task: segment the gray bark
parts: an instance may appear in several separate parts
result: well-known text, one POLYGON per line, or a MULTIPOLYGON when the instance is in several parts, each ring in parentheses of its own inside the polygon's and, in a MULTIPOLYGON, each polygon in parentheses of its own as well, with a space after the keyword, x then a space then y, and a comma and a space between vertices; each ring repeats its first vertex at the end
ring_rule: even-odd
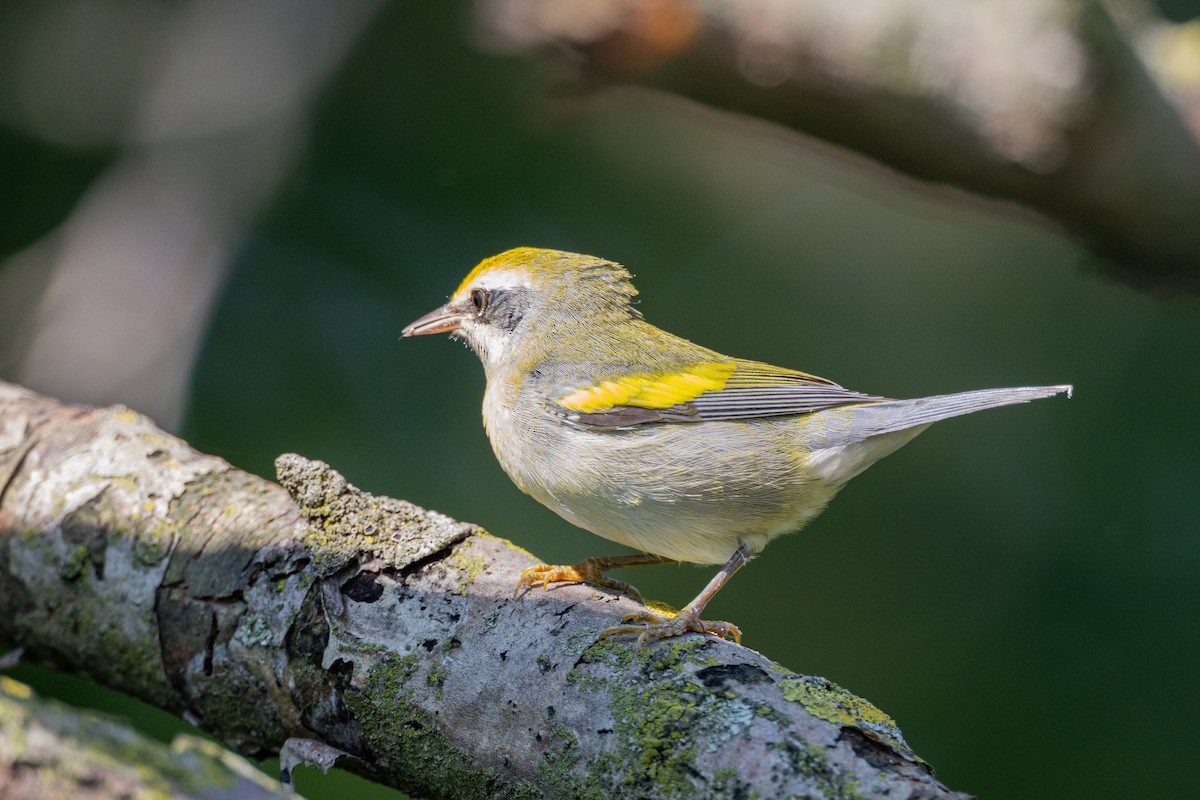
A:
POLYGON ((275 755, 289 738, 312 739, 352 755, 338 764, 421 797, 632 798, 784 796, 916 798, 961 797, 936 781, 886 714, 824 679, 796 674, 733 642, 692 634, 638 651, 631 642, 593 639, 638 605, 579 585, 511 597, 519 573, 536 562, 528 553, 477 528, 407 503, 358 491, 326 465, 289 455, 277 461, 283 488, 191 449, 133 411, 68 406, 0 382, 0 642, 25 648, 25 657, 85 676, 186 716, 233 748, 254 758, 275 755))

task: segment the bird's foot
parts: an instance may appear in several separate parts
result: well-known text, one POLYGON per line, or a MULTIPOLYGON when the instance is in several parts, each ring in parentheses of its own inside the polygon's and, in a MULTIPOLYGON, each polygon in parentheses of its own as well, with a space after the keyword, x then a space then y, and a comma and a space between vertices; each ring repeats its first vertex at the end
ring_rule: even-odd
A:
POLYGON ((518 597, 522 591, 540 585, 547 591, 551 583, 584 583, 612 590, 625 595, 638 602, 643 601, 640 592, 630 584, 604 575, 602 571, 604 559, 593 559, 589 558, 575 565, 538 565, 525 569, 521 574, 514 591, 514 598, 518 597))
POLYGON ((713 635, 740 643, 741 635, 740 629, 731 623, 720 621, 708 621, 700 619, 699 612, 689 607, 686 607, 673 616, 664 616, 648 611, 636 612, 626 616, 622 624, 602 631, 597 638, 598 641, 614 636, 637 635, 637 645, 639 649, 652 642, 679 636, 689 632, 695 632, 713 635))

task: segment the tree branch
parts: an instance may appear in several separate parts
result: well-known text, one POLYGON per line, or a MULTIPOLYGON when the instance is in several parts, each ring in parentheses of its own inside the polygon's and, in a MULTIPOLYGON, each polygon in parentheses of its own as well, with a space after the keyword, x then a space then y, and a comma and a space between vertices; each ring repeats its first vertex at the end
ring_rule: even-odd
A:
POLYGON ((1200 291, 1200 124, 1191 131, 1184 116, 1200 120, 1200 97, 1180 92, 1170 99, 1099 2, 1092 0, 1009 0, 948 4, 941 0, 897 0, 864 4, 827 0, 734 0, 728 3, 697 3, 690 0, 594 0, 585 15, 562 13, 556 0, 486 0, 479 4, 480 27, 494 46, 510 51, 564 54, 590 80, 663 89, 719 109, 742 113, 841 145, 922 180, 959 187, 983 196, 1019 203, 1058 223, 1107 260, 1113 273, 1134 284, 1162 291, 1200 291))
POLYGON ((205 739, 181 734, 169 746, 143 736, 119 721, 94 712, 82 712, 56 702, 36 697, 28 686, 6 677, 0 677, 0 796, 37 800, 116 800, 120 798, 160 796, 189 800, 281 800, 294 796, 285 787, 267 777, 249 763, 205 739))
POLYGON ((24 647, 28 658, 84 675, 186 716, 238 751, 257 758, 275 754, 289 737, 314 739, 355 756, 341 764, 407 792, 430 797, 585 797, 628 798, 786 796, 923 798, 962 797, 936 782, 886 714, 823 679, 796 675, 748 649, 697 634, 637 651, 629 642, 592 643, 597 632, 637 607, 632 601, 573 586, 511 598, 519 571, 536 562, 528 553, 477 528, 409 504, 360 492, 325 464, 283 455, 277 465, 286 490, 193 450, 129 410, 71 407, 0 382, 0 641, 24 647))

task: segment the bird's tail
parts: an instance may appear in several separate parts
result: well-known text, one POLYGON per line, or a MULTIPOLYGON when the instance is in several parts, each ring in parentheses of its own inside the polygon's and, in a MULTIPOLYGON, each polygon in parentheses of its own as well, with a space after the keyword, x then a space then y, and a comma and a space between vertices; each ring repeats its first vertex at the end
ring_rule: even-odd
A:
POLYGON ((827 440, 814 445, 824 447, 864 440, 882 434, 920 427, 949 418, 991 408, 1027 402, 1064 393, 1071 397, 1072 385, 986 389, 913 399, 884 401, 847 407, 838 411, 850 412, 843 419, 843 425, 831 425, 826 431, 827 440))

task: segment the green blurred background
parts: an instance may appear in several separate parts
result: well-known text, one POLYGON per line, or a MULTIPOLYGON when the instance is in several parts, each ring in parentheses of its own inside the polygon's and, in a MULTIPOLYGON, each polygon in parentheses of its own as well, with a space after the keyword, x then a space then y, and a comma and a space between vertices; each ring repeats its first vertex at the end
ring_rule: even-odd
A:
MULTIPOLYGON (((350 23, 324 73, 300 87, 295 108, 265 114, 257 145, 280 157, 259 200, 219 218, 221 235, 183 244, 223 267, 195 285, 179 279, 161 291, 139 278, 142 294, 105 293, 106 278, 52 271, 79 209, 116 170, 196 146, 188 134, 210 120, 181 113, 171 127, 150 102, 97 129, 44 114, 19 89, 0 90, 1 247, 0 376, 73 400, 123 401, 164 417, 198 448, 268 477, 276 454, 291 450, 330 462, 360 486, 478 523, 556 563, 619 550, 568 524, 515 490, 493 459, 479 420, 483 373, 469 351, 443 340, 398 341, 402 326, 441 303, 475 261, 516 245, 578 250, 615 259, 633 270, 648 320, 721 351, 812 371, 859 390, 904 397, 994 386, 1071 382, 1077 395, 943 423, 857 479, 805 533, 776 542, 715 600, 709 614, 741 625, 745 643, 798 672, 826 676, 887 710, 947 786, 987 797, 1192 797, 1199 642, 1200 394, 1200 309, 1194 301, 1156 299, 1105 279, 1085 250, 1047 229, 957 198, 932 196, 818 148, 650 94, 621 92, 556 104, 557 78, 546 65, 487 52, 476 45, 468 5, 395 3, 350 23), (190 336, 93 396, 54 381, 73 368, 41 353, 38 330, 58 313, 44 299, 81 284, 97 319, 157 317, 130 340, 144 343, 172 326, 160 309, 188 297, 213 298, 191 310, 190 336), (139 403, 138 382, 165 364, 185 373, 177 403, 139 403)), ((12 3, 0 15, 4 70, 65 18, 84 42, 131 8, 149 31, 169 14, 156 4, 12 3)), ((187 725, 87 683, 23 665, 15 673, 46 694, 117 712, 164 739, 187 725)), ((710 568, 662 567, 625 572, 647 596, 682 605, 709 579, 710 568)), ((299 789, 309 796, 398 797, 345 774, 300 771, 299 789)), ((118 84, 136 70, 118 65, 97 78, 118 84)), ((1180 19, 1199 10, 1177 1, 1166 9, 1180 19)), ((147 196, 155 210, 174 202, 168 194, 147 196)))

